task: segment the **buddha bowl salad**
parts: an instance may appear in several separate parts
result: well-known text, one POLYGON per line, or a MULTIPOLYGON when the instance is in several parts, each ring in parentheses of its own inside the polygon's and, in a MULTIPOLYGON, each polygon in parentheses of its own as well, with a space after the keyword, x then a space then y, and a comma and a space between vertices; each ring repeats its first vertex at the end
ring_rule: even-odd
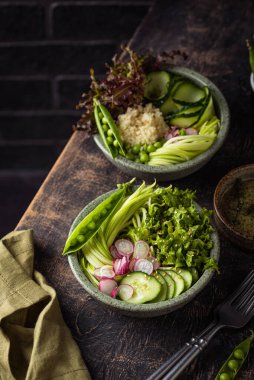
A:
POLYGON ((89 132, 99 133, 104 145, 113 158, 120 155, 135 162, 153 166, 170 165, 188 161, 210 148, 216 139, 220 125, 220 121, 216 115, 211 92, 207 86, 200 87, 185 77, 168 71, 164 62, 150 56, 139 56, 126 47, 128 59, 124 61, 116 55, 112 61, 112 65, 107 67, 106 78, 100 81, 96 80, 92 69, 90 91, 84 95, 77 108, 85 110, 77 126, 89 132))
POLYGON ((204 208, 200 210, 194 202, 195 193, 189 189, 183 190, 170 186, 166 188, 159 187, 154 183, 148 186, 143 182, 139 187, 133 186, 133 180, 127 183, 118 185, 118 190, 112 193, 88 214, 73 230, 66 242, 63 254, 70 254, 76 252, 81 268, 92 284, 102 292, 114 298, 135 304, 151 303, 168 300, 176 297, 191 287, 199 278, 206 269, 212 268, 217 269, 217 263, 210 255, 213 244, 211 236, 213 230, 210 220, 210 211, 204 208))

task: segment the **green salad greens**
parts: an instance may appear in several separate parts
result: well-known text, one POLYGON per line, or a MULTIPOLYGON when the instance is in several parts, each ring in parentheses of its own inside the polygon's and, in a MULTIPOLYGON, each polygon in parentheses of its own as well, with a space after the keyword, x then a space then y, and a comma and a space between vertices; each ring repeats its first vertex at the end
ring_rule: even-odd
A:
POLYGON ((189 189, 183 190, 170 186, 166 188, 159 188, 155 190, 154 195, 150 200, 145 207, 140 210, 141 216, 136 213, 132 224, 127 227, 126 234, 134 241, 143 240, 153 247, 153 253, 157 260, 164 266, 185 267, 195 267, 198 271, 202 271, 211 267, 217 269, 217 264, 214 260, 210 258, 210 252, 213 246, 211 235, 213 228, 210 222, 211 211, 204 208, 199 210, 194 202, 195 192, 189 189))

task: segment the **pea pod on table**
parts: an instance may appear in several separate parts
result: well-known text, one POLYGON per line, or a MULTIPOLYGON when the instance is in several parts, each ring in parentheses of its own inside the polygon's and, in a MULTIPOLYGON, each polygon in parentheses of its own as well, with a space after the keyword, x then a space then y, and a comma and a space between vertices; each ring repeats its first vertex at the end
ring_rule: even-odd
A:
POLYGON ((98 230, 113 212, 121 202, 125 196, 127 187, 122 187, 117 191, 112 194, 106 199, 101 203, 80 222, 73 231, 67 240, 63 251, 63 255, 75 252, 79 250, 96 234, 98 230))
POLYGON ((248 338, 243 341, 238 345, 235 348, 223 365, 220 369, 218 373, 215 378, 215 380, 230 380, 235 379, 237 374, 242 366, 248 355, 254 335, 253 332, 248 338))
POLYGON ((119 153, 125 156, 125 152, 123 146, 117 127, 111 115, 105 106, 103 106, 96 98, 94 101, 94 115, 98 131, 100 135, 105 146, 111 154, 114 159, 119 153))

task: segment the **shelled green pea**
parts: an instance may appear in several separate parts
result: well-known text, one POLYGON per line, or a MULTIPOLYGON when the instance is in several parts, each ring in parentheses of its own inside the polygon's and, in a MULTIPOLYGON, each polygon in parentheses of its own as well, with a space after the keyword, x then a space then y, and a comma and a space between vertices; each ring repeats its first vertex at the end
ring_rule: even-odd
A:
POLYGON ((253 332, 248 338, 243 341, 237 346, 235 348, 221 368, 215 378, 215 380, 231 380, 235 379, 238 372, 242 366, 248 355, 251 345, 252 341, 254 337, 253 332))
POLYGON ((128 145, 127 143, 124 147, 127 153, 126 158, 133 161, 137 163, 147 164, 149 162, 150 158, 150 153, 154 152, 158 149, 162 147, 166 140, 162 139, 152 144, 136 144, 132 146, 128 145))

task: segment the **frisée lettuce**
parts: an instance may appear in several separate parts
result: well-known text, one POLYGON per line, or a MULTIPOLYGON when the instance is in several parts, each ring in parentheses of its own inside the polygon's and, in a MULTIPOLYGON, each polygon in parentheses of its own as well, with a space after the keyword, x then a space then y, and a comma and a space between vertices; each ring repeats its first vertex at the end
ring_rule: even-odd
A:
POLYGON ((153 253, 157 260, 164 266, 185 267, 194 267, 200 272, 206 269, 211 268, 218 269, 217 263, 210 256, 210 252, 213 246, 211 235, 213 228, 210 222, 211 211, 204 208, 198 209, 194 201, 195 196, 195 192, 189 189, 183 190, 170 186, 169 187, 156 189, 154 195, 147 204, 147 206, 134 215, 132 222, 124 232, 132 241, 145 240, 153 249, 153 253))

